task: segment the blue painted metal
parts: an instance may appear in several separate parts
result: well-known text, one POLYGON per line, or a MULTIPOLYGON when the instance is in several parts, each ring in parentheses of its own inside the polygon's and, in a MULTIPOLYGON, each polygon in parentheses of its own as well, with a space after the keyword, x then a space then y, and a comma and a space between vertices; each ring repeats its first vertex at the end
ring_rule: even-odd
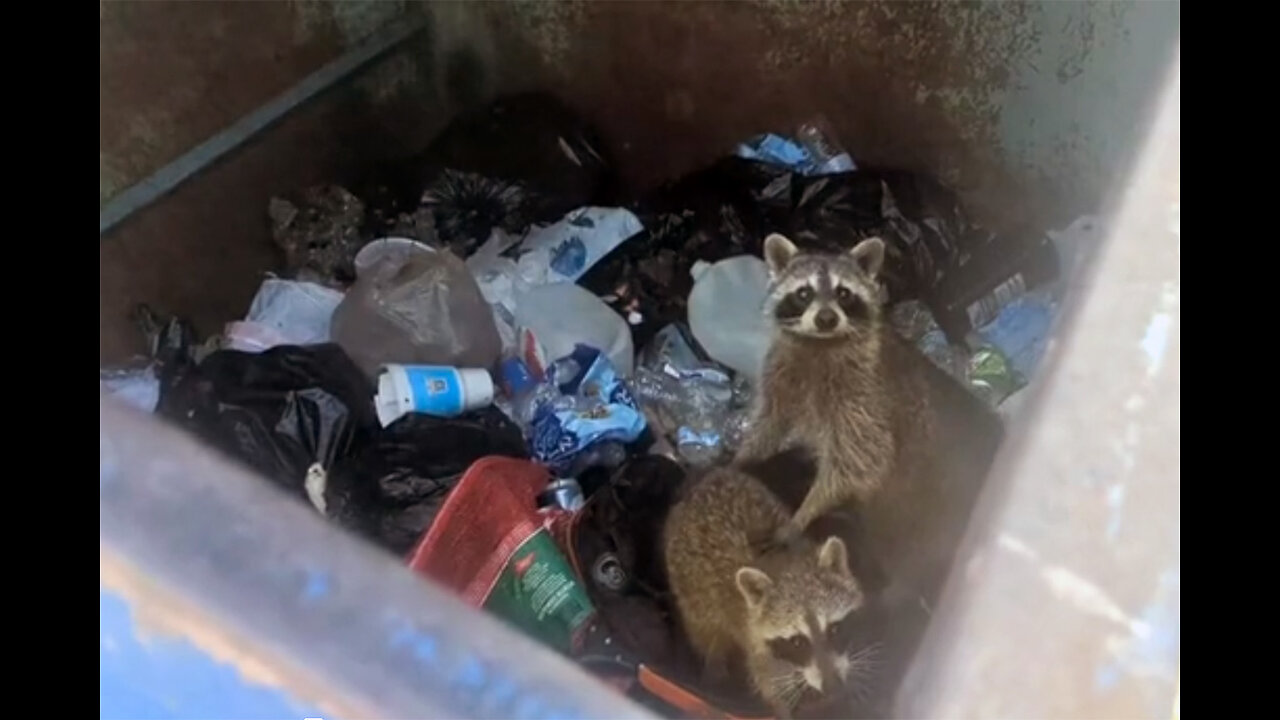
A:
POLYGON ((212 658, 199 648, 181 637, 146 637, 133 618, 129 605, 120 595, 104 590, 100 594, 100 717, 104 720, 168 720, 198 717, 236 718, 240 720, 276 720, 282 718, 322 718, 334 720, 279 689, 246 682, 233 665, 212 658))
POLYGON ((591 717, 646 718, 653 716, 558 655, 409 571, 396 559, 331 525, 308 507, 159 420, 103 396, 100 411, 100 538, 102 654, 101 693, 103 717, 211 718, 322 717, 455 718, 490 717, 568 720, 591 717))

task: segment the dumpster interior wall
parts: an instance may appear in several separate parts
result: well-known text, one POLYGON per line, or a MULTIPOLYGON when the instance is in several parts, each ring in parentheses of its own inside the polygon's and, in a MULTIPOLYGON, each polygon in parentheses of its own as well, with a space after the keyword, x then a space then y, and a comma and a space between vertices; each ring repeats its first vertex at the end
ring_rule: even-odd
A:
POLYGON ((1031 220, 1041 227, 1065 225, 1073 216, 1110 207, 1151 109, 1150 102, 1177 38, 1179 5, 1171 2, 991 3, 810 2, 682 3, 677 13, 664 3, 442 3, 312 1, 293 3, 100 3, 100 201, 104 201, 379 30, 425 17, 429 27, 396 51, 290 116, 104 236, 101 246, 101 362, 118 361, 142 349, 127 316, 130 306, 143 300, 192 319, 201 332, 213 332, 247 305, 263 273, 277 263, 264 212, 269 197, 313 183, 347 178, 421 146, 458 110, 505 91, 538 88, 556 93, 598 122, 631 187, 641 187, 692 169, 756 132, 791 128, 821 112, 859 163, 899 166, 932 174, 959 190, 977 217, 1000 229, 1031 220))

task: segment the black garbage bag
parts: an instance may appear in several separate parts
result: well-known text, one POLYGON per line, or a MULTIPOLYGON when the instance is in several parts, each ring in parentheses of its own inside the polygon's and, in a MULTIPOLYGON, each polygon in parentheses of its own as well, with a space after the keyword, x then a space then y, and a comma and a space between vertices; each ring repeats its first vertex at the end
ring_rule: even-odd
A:
POLYGON ((431 523, 447 495, 472 463, 485 456, 528 457, 521 430, 496 408, 489 407, 454 418, 441 418, 415 414, 406 416, 373 433, 368 441, 342 460, 329 472, 324 494, 326 514, 335 521, 399 555, 409 551, 431 523))
POLYGON ((581 205, 613 205, 618 185, 616 171, 595 129, 585 119, 552 95, 534 92, 505 96, 475 110, 457 116, 423 151, 384 174, 390 192, 370 193, 379 199, 372 215, 395 219, 420 207, 429 210, 437 239, 465 258, 497 228, 516 234, 534 223, 551 223, 581 205))
POLYGON ((846 251, 868 236, 883 236, 888 248, 883 276, 890 302, 926 297, 956 260, 968 238, 983 236, 965 217, 955 195, 934 181, 907 171, 870 169, 808 177, 781 166, 730 156, 646 195, 634 208, 647 229, 611 253, 584 276, 580 283, 600 295, 622 314, 639 313, 642 322, 633 329, 636 343, 643 346, 662 325, 685 319, 684 303, 693 283, 688 271, 697 260, 712 262, 740 254, 761 255, 763 239, 771 232, 784 233, 803 249, 846 251))
POLYGON ((305 497, 304 484, 308 467, 317 462, 327 469, 365 443, 378 426, 373 403, 374 388, 364 374, 336 343, 307 346, 277 346, 259 354, 230 350, 216 351, 167 386, 163 381, 157 412, 228 454, 239 459, 290 492, 305 497))

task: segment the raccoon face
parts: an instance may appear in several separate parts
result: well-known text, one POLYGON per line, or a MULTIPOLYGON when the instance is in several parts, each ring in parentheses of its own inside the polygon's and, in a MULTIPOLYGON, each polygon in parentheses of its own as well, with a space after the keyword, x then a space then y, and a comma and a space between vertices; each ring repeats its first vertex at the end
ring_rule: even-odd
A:
POLYGON ((835 255, 801 253, 790 240, 780 234, 772 234, 764 241, 764 254, 771 278, 764 311, 781 330, 805 336, 825 338, 847 335, 879 319, 882 302, 882 293, 878 277, 884 258, 884 242, 878 237, 865 239, 848 252, 835 255))
POLYGON ((821 697, 837 694, 860 682, 869 671, 871 658, 868 651, 851 647, 854 637, 853 614, 863 606, 864 598, 859 584, 849 571, 845 544, 833 535, 812 556, 796 558, 771 575, 755 567, 742 567, 734 579, 747 604, 749 633, 756 648, 767 656, 762 676, 756 678, 764 692, 773 697, 787 700, 792 707, 807 695, 821 697))

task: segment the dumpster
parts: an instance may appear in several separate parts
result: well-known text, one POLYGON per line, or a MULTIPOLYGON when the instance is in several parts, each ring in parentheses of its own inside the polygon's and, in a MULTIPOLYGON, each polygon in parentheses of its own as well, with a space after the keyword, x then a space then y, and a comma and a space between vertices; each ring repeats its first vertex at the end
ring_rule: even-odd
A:
MULTIPOLYGON (((355 0, 341 3, 104 3, 100 5, 100 363, 105 367, 145 350, 131 314, 143 302, 190 320, 201 335, 215 333, 247 307, 264 275, 281 265, 265 213, 270 199, 319 182, 354 183, 424 146, 451 118, 502 93, 536 89, 556 94, 599 126, 626 192, 675 178, 725 154, 744 138, 823 117, 860 164, 905 168, 930 175, 957 192, 971 212, 992 228, 1059 227, 1085 213, 1106 217, 1107 236, 1083 258, 1055 337, 987 481, 927 635, 896 695, 895 713, 904 717, 1177 717, 1179 669, 1179 4, 1175 2, 735 3, 418 3, 355 0)), ((249 472, 187 436, 103 396, 100 415, 101 709, 102 717, 643 717, 650 712, 584 675, 577 667, 281 497, 249 472)))

